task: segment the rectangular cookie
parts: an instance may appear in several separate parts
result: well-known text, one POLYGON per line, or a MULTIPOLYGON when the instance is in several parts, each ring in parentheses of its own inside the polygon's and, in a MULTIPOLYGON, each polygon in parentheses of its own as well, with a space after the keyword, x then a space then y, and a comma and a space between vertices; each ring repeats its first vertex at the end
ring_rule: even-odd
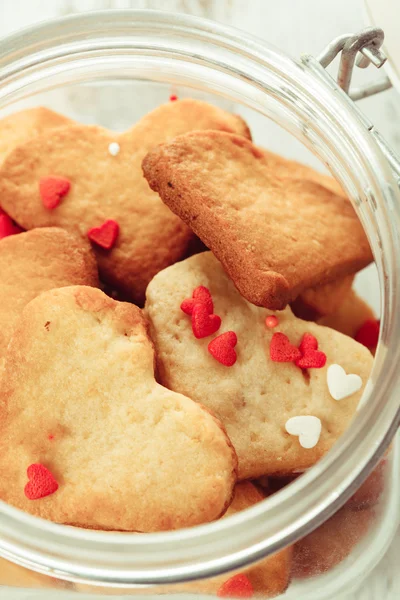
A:
POLYGON ((327 283, 356 272, 372 261, 372 255, 366 236, 349 200, 336 194, 314 181, 277 175, 275 161, 269 162, 268 155, 243 137, 223 132, 201 131, 180 136, 150 152, 143 161, 143 171, 151 188, 159 193, 164 203, 186 223, 214 253, 240 292, 249 302, 275 310, 282 309, 306 289, 327 283))

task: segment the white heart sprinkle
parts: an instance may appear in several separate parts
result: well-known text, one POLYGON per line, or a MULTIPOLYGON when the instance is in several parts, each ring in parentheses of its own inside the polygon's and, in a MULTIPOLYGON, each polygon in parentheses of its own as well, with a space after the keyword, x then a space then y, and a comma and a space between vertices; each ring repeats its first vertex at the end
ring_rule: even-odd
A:
POLYGON ((341 400, 350 396, 362 388, 362 380, 360 376, 356 374, 346 374, 345 370, 338 364, 331 364, 327 371, 327 382, 329 391, 332 397, 336 400, 341 400))
POLYGON ((114 142, 113 142, 109 144, 108 150, 111 155, 114 156, 118 155, 118 154, 120 151, 120 147, 118 143, 114 142))
POLYGON ((288 433, 299 437, 299 442, 302 447, 308 449, 315 447, 319 440, 322 427, 320 419, 314 416, 296 416, 289 419, 285 424, 285 428, 288 433))

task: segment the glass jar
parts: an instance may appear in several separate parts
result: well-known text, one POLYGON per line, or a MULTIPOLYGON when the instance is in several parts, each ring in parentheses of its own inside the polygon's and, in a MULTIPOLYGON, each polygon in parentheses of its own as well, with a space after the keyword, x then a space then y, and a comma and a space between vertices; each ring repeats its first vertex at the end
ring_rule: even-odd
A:
MULTIPOLYGON (((400 337, 400 194, 388 163, 362 117, 354 111, 351 101, 337 87, 317 61, 307 55, 297 62, 261 42, 235 30, 193 17, 148 11, 109 11, 76 16, 36 26, 0 41, 0 116, 26 106, 43 104, 83 122, 94 122, 118 130, 128 127, 143 114, 168 99, 170 93, 200 97, 242 114, 251 125, 256 143, 264 141, 270 148, 280 127, 279 140, 284 140, 285 153, 295 155, 298 142, 309 147, 311 163, 316 156, 339 180, 351 198, 368 235, 375 258, 380 287, 381 319, 380 342, 364 401, 350 428, 323 460, 291 484, 259 504, 226 519, 187 530, 143 535, 101 532, 63 526, 38 519, 0 502, 0 556, 32 570, 27 587, 58 586, 67 588, 65 598, 75 598, 78 590, 98 593, 176 593, 189 582, 240 569, 295 542, 326 521, 350 498, 386 452, 400 421, 399 383, 400 337)), ((384 492, 373 528, 342 565, 330 573, 292 584, 285 597, 301 600, 336 598, 341 589, 348 590, 374 567, 389 545, 399 519, 399 447, 395 442, 389 455, 384 492)), ((10 587, 8 597, 22 598, 18 591, 10 587)), ((46 598, 46 590, 40 590, 38 598, 46 598)))

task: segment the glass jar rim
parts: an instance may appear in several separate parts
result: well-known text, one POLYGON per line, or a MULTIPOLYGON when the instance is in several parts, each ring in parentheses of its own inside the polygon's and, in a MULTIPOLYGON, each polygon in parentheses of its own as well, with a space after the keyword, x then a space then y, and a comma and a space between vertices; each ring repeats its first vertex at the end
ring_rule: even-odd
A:
MULTIPOLYGON (((247 78, 265 94, 269 84, 267 72, 289 87, 301 87, 304 105, 312 115, 324 110, 336 123, 343 122, 348 129, 347 143, 362 170, 369 192, 363 203, 370 210, 379 210, 381 223, 386 239, 372 245, 381 272, 383 316, 381 342, 376 358, 374 386, 363 394, 369 396, 354 422, 340 440, 321 461, 290 486, 262 503, 229 518, 190 529, 142 535, 131 533, 111 533, 79 529, 42 520, 0 502, 0 555, 35 570, 76 581, 120 586, 163 584, 211 576, 247 565, 292 543, 320 524, 344 503, 371 470, 390 442, 400 422, 400 406, 395 391, 400 375, 396 369, 400 356, 395 340, 400 330, 400 297, 396 275, 400 270, 400 195, 385 158, 363 122, 352 111, 348 98, 343 94, 332 94, 332 89, 326 79, 316 77, 309 60, 298 62, 244 32, 199 18, 156 11, 122 10, 96 12, 71 16, 32 27, 0 40, 0 108, 16 98, 28 79, 34 81, 43 65, 53 68, 67 56, 124 49, 168 53, 188 59, 192 57, 237 78, 247 78), (200 54, 198 48, 194 57, 192 45, 197 39, 204 45, 200 54), (339 489, 332 489, 332 480, 340 482, 339 489), (139 36, 147 34, 147 46, 139 36), (311 92, 318 89, 318 98, 311 92)), ((368 226, 367 213, 357 206, 363 224, 368 226)))

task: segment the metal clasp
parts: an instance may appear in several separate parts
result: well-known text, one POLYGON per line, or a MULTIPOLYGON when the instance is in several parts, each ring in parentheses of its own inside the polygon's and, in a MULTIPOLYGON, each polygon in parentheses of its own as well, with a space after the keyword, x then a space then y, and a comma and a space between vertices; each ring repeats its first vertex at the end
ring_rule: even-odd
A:
MULTIPOLYGON (((382 29, 374 27, 369 27, 356 34, 347 34, 340 36, 332 41, 317 58, 322 67, 327 68, 337 56, 341 53, 340 61, 337 78, 337 84, 354 101, 364 98, 389 89, 393 85, 387 76, 378 81, 351 90, 350 88, 353 71, 355 65, 360 68, 367 68, 371 63, 378 69, 386 63, 386 57, 382 49, 384 38, 384 33, 382 29)), ((371 123, 368 127, 371 134, 375 139, 391 166, 400 186, 400 162, 399 158, 371 123)), ((354 109, 360 114, 362 114, 358 107, 354 105, 354 109)))

